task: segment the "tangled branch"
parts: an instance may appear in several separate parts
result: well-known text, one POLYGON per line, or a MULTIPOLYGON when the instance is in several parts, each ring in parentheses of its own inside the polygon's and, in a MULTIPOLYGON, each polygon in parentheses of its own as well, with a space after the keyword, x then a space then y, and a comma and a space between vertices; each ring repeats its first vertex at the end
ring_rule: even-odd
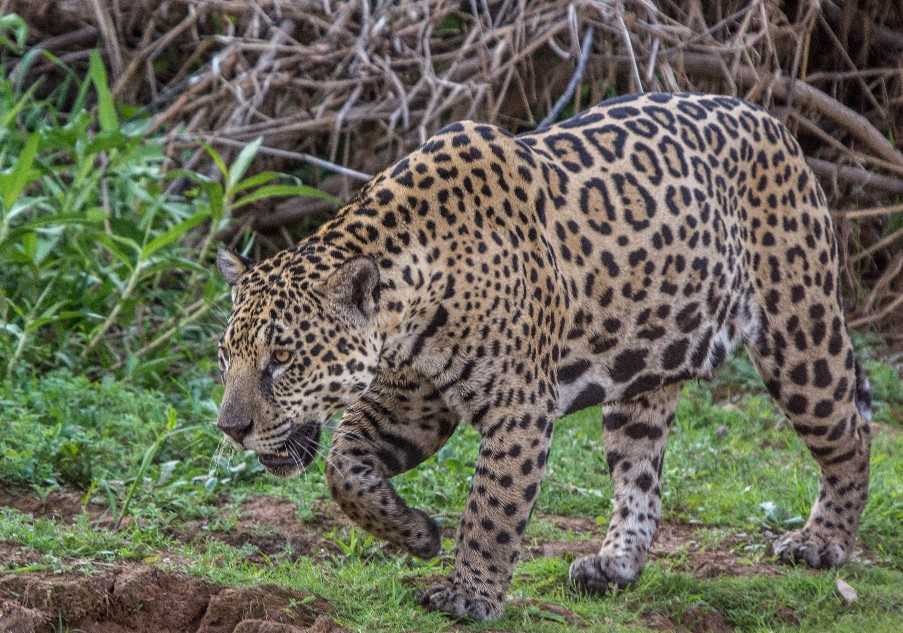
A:
MULTIPOLYGON (((697 0, 555 0, 527 3, 516 0, 345 0, 143 0, 129 4, 112 0, 67 0, 56 3, 7 0, 8 8, 23 15, 32 28, 34 46, 48 49, 70 64, 86 63, 90 47, 104 50, 118 99, 149 106, 153 129, 166 134, 171 160, 187 167, 204 168, 203 142, 215 143, 227 154, 262 136, 268 167, 291 170, 336 195, 347 197, 358 182, 408 152, 449 121, 474 117, 518 131, 543 126, 609 96, 633 90, 659 91, 694 90, 734 94, 761 104, 780 117, 795 133, 835 207, 894 209, 885 213, 835 213, 845 247, 852 323, 877 324, 900 335, 903 276, 899 263, 899 209, 891 205, 903 191, 903 159, 898 142, 903 117, 903 6, 889 0, 860 5, 833 0, 785 5, 767 0, 736 0, 708 3, 697 0)), ((243 231, 256 231, 270 240, 290 242, 299 220, 331 212, 321 201, 290 200, 274 208, 247 206, 221 238, 236 239, 243 231)), ((56 72, 50 62, 31 71, 56 72)))

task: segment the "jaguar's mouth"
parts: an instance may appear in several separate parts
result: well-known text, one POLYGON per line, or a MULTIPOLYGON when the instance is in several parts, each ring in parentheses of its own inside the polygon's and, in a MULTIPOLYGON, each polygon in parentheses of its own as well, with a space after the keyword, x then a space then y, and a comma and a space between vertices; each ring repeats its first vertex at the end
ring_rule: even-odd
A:
POLYGON ((284 443, 282 449, 277 452, 258 454, 258 459, 268 472, 281 477, 288 477, 301 472, 311 463, 317 454, 319 448, 321 429, 321 424, 317 422, 306 422, 294 429, 284 443))

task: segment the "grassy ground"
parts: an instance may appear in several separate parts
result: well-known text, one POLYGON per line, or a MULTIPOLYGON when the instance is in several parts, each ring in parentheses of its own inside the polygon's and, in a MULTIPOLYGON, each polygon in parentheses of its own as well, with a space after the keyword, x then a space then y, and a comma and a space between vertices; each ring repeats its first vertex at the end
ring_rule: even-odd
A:
POLYGON ((317 593, 335 606, 337 620, 351 630, 374 631, 474 630, 557 631, 575 627, 621 631, 679 627, 691 630, 899 631, 903 625, 903 408, 903 387, 896 369, 877 361, 868 361, 878 401, 871 495, 855 560, 838 571, 816 572, 777 566, 766 551, 773 534, 800 524, 817 489, 816 468, 802 445, 760 389, 747 362, 741 358, 715 383, 686 386, 665 463, 664 524, 655 555, 636 587, 605 598, 581 596, 567 586, 567 566, 575 556, 591 551, 604 531, 611 508, 611 487, 603 461, 598 407, 571 416, 558 423, 550 467, 515 577, 505 618, 489 625, 457 625, 417 607, 415 592, 451 567, 454 525, 465 498, 477 445, 476 433, 465 428, 440 453, 416 470, 395 479, 401 494, 441 519, 447 538, 440 559, 424 563, 391 549, 346 522, 329 501, 320 462, 299 480, 280 481, 262 473, 251 456, 217 454, 219 439, 212 425, 218 388, 208 377, 215 372, 202 361, 191 376, 154 390, 125 383, 88 381, 60 371, 40 380, 12 379, 0 386, 5 431, 0 438, 0 471, 6 508, 0 509, 0 538, 34 551, 29 564, 0 564, 14 574, 54 571, 89 573, 98 566, 122 560, 138 560, 234 586, 268 582, 317 593), (858 601, 846 606, 835 588, 839 577, 859 591, 858 601), (72 499, 79 498, 73 511, 61 511, 59 498, 72 499))

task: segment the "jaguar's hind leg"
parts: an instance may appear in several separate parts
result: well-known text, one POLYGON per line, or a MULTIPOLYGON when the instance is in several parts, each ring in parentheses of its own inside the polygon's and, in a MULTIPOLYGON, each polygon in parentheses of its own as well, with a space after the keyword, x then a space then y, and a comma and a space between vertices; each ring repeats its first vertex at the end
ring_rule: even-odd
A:
POLYGON ((606 407, 604 419, 606 458, 614 486, 614 510, 604 542, 598 554, 577 559, 570 567, 570 580, 584 590, 602 592, 614 586, 623 587, 635 581, 643 567, 660 519, 661 505, 660 483, 666 438, 673 419, 680 388, 680 384, 673 384, 652 393, 606 407))
POLYGON ((856 360, 838 307, 827 313, 822 304, 814 304, 784 313, 770 315, 769 325, 748 348, 770 392, 780 405, 820 466, 822 476, 819 493, 804 527, 785 535, 776 542, 774 550, 780 559, 789 562, 803 561, 815 568, 834 566, 844 563, 851 552, 868 491, 870 439, 868 419, 870 402, 868 383, 856 360))

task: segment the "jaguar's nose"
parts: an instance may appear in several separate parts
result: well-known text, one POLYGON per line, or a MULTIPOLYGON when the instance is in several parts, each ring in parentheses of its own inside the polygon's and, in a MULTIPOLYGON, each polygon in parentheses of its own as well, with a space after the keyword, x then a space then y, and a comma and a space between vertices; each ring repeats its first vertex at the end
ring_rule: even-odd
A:
POLYGON ((248 420, 233 424, 226 424, 221 420, 215 424, 220 428, 220 430, 224 433, 240 444, 247 436, 254 424, 253 420, 248 420))
POLYGON ((219 412, 217 426, 221 431, 241 445, 252 430, 255 417, 260 417, 256 401, 245 391, 240 386, 231 388, 227 385, 219 412))
POLYGON ((219 429, 238 443, 241 444, 252 428, 253 424, 253 420, 247 417, 232 418, 224 416, 220 416, 217 425, 219 429))

